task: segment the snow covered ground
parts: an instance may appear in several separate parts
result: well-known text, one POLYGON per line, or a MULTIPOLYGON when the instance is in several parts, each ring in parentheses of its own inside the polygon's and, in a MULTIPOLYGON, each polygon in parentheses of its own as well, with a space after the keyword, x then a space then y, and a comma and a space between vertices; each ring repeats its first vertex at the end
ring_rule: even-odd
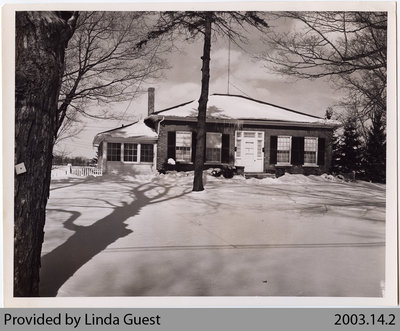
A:
POLYGON ((48 205, 42 263, 41 296, 290 296, 303 296, 380 297, 384 288, 385 237, 385 186, 363 182, 347 183, 328 176, 286 175, 278 179, 246 179, 239 177, 228 179, 205 176, 206 190, 202 192, 191 192, 193 175, 189 173, 174 173, 165 175, 135 177, 107 176, 92 178, 71 178, 52 182, 50 199, 48 205))

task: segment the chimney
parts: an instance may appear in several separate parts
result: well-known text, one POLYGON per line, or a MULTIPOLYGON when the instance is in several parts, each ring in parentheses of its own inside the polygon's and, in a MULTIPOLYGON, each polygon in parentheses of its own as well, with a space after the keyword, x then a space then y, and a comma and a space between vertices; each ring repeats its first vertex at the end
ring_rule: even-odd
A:
POLYGON ((149 117, 154 111, 155 95, 155 88, 151 87, 149 88, 148 89, 148 113, 149 117))

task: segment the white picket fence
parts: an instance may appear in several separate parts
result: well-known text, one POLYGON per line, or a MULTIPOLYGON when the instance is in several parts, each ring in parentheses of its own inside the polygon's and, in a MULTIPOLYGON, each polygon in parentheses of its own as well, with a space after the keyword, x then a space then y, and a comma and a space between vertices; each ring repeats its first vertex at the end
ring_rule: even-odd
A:
POLYGON ((57 178, 64 177, 62 178, 69 177, 71 173, 71 171, 70 166, 66 166, 54 165, 52 167, 51 174, 51 178, 57 178))
POLYGON ((91 176, 102 176, 103 172, 102 173, 102 168, 93 167, 71 166, 70 165, 66 166, 60 166, 54 165, 52 169, 51 176, 53 178, 70 177, 71 175, 84 177, 91 176))
POLYGON ((74 175, 86 177, 87 176, 102 176, 102 170, 101 168, 91 167, 74 167, 73 165, 72 170, 72 174, 74 175))

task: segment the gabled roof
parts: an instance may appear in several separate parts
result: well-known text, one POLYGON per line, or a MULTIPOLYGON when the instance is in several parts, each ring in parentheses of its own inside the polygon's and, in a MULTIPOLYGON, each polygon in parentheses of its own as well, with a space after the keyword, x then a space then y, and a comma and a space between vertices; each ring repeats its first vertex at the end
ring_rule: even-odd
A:
MULTIPOLYGON (((261 101, 238 95, 214 94, 208 98, 207 115, 207 119, 236 120, 252 120, 305 123, 315 123, 336 125, 336 121, 326 120, 320 117, 303 113, 287 108, 275 105, 261 101)), ((150 117, 157 116, 180 118, 184 119, 197 118, 198 108, 198 101, 194 100, 182 104, 153 113, 150 117)))
POLYGON ((158 136, 156 132, 145 124, 142 120, 123 126, 109 130, 98 133, 94 138, 93 145, 98 145, 106 138, 134 138, 153 139, 157 139, 158 136))

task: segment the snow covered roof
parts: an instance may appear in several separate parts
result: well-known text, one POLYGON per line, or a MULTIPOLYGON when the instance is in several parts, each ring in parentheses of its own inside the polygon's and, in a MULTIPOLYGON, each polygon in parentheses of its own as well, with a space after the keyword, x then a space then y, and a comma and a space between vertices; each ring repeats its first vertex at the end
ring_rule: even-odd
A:
POLYGON ((156 132, 145 124, 142 120, 123 126, 113 129, 105 131, 99 133, 94 137, 93 144, 94 146, 98 145, 106 138, 134 138, 153 139, 157 139, 158 136, 156 132))
MULTIPOLYGON (((254 120, 303 123, 315 123, 334 126, 338 124, 336 121, 328 120, 315 116, 307 114, 261 101, 238 95, 214 94, 209 97, 207 111, 207 119, 235 120, 254 120)), ((189 102, 173 107, 153 113, 149 118, 156 116, 168 116, 188 119, 193 118, 197 118, 198 106, 198 101, 194 100, 189 102)))

